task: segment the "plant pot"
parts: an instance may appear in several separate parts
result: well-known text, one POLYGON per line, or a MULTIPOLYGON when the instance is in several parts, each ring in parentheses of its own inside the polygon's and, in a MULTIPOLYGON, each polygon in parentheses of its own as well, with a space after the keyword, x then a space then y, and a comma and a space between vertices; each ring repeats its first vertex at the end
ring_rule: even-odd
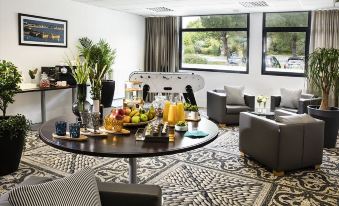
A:
POLYGON ((313 117, 324 121, 325 122, 324 141, 324 147, 327 148, 335 148, 338 134, 339 124, 339 108, 335 107, 332 107, 328 110, 321 110, 320 111, 319 106, 310 105, 312 106, 308 106, 308 114, 309 114, 313 117))
POLYGON ((103 108, 111 107, 114 95, 115 87, 115 81, 113 80, 102 80, 101 98, 101 104, 105 107, 103 108))
MULTIPOLYGON (((0 171, 0 176, 6 175, 14 172, 18 169, 20 162, 24 145, 25 139, 25 135, 19 135, 14 138, 6 138, 7 134, 14 131, 0 131, 1 132, 0 139, 0 166, 1 164, 0 171)), ((0 117, 0 121, 10 118, 7 116, 5 117, 0 117)))

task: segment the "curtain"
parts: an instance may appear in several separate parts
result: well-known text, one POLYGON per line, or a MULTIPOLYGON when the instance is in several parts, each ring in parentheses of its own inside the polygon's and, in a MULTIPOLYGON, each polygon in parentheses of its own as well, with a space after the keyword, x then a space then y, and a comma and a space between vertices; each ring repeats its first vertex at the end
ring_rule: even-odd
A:
MULTIPOLYGON (((311 37, 310 48, 310 52, 314 51, 317 48, 334 48, 339 49, 339 10, 320 10, 318 11, 313 11, 312 14, 311 37)), ((330 100, 330 104, 338 106, 339 81, 338 79, 337 89, 336 87, 331 95, 330 100)), ((308 92, 316 92, 311 90, 313 88, 308 88, 308 92)))
POLYGON ((146 26, 145 65, 144 71, 155 72, 178 72, 179 62, 178 39, 178 17, 150 17, 146 19, 146 26))
MULTIPOLYGON (((149 72, 179 72, 179 53, 178 49, 179 41, 179 30, 178 17, 150 17, 146 19, 146 29, 145 62, 144 71, 149 72)), ((146 101, 150 102, 154 100, 155 94, 149 94, 146 101)), ((167 93, 162 95, 170 96, 167 93)))

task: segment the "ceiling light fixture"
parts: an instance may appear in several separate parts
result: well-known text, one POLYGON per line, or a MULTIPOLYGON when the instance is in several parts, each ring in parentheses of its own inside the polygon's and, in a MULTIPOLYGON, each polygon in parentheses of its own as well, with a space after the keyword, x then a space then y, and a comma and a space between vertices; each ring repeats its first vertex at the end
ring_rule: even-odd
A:
POLYGON ((170 12, 174 11, 174 10, 164 7, 156 7, 152 8, 146 8, 149 10, 156 12, 170 12))
POLYGON ((259 7, 265 7, 269 6, 267 2, 263 1, 249 1, 247 2, 239 2, 239 4, 240 4, 244 7, 248 8, 259 7))

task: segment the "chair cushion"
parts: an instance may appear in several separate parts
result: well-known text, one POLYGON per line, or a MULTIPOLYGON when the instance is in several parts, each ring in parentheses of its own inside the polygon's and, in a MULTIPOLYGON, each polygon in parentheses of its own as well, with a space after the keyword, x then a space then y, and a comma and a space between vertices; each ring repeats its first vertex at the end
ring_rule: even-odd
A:
POLYGON ((37 185, 27 185, 16 188, 12 190, 9 194, 9 201, 11 205, 16 206, 36 206, 59 205, 86 206, 101 206, 100 197, 94 173, 90 168, 86 168, 68 177, 63 178, 45 183, 37 185))
POLYGON ((242 86, 224 86, 224 87, 226 94, 226 104, 233 105, 245 105, 244 94, 244 87, 242 86))
POLYGON ((240 105, 226 105, 226 113, 229 114, 237 114, 241 112, 245 112, 249 110, 250 108, 248 106, 240 105))
POLYGON ((298 108, 298 102, 301 96, 302 91, 301 89, 297 90, 293 90, 282 88, 280 89, 281 95, 281 100, 280 107, 295 108, 293 109, 298 108))
POLYGON ((317 122, 314 118, 307 114, 300 114, 296 115, 280 116, 276 116, 276 121, 281 123, 288 124, 308 123, 317 122))

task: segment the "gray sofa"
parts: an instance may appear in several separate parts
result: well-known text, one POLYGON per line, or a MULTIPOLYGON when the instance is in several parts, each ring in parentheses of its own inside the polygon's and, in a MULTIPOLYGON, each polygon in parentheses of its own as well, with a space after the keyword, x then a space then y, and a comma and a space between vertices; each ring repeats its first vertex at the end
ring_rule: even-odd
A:
POLYGON ((320 105, 321 103, 321 98, 316 97, 315 98, 313 94, 301 94, 301 97, 298 102, 298 107, 296 108, 292 108, 282 107, 280 106, 281 100, 281 96, 271 96, 271 111, 277 110, 278 109, 282 109, 291 112, 300 114, 307 113, 308 113, 307 106, 310 105, 320 105))
MULTIPOLYGON (((107 183, 103 182, 97 182, 101 200, 102 206, 124 205, 125 206, 162 206, 162 192, 159 186, 152 185, 130 184, 107 183)), ((51 181, 51 179, 46 177, 29 176, 27 179, 22 182, 19 186, 40 184, 46 182, 51 181)), ((8 193, 0 197, 0 206, 12 206, 8 201, 8 193)))
MULTIPOLYGON (((316 122, 308 123, 282 124, 264 117, 255 115, 247 112, 240 113, 239 140, 239 148, 240 152, 247 156, 256 160, 270 169, 272 169, 274 174, 278 176, 283 175, 285 171, 309 167, 313 167, 318 168, 322 162, 324 131, 324 122, 320 120, 316 120, 316 122)), ((279 109, 279 115, 297 115, 291 113, 285 112, 279 109)))
POLYGON ((216 90, 207 91, 207 116, 211 119, 216 121, 219 123, 234 124, 238 124, 239 122, 239 116, 240 112, 251 111, 249 110, 254 110, 255 102, 255 96, 244 95, 245 105, 231 105, 227 104, 227 95, 223 89, 214 89, 216 90))

